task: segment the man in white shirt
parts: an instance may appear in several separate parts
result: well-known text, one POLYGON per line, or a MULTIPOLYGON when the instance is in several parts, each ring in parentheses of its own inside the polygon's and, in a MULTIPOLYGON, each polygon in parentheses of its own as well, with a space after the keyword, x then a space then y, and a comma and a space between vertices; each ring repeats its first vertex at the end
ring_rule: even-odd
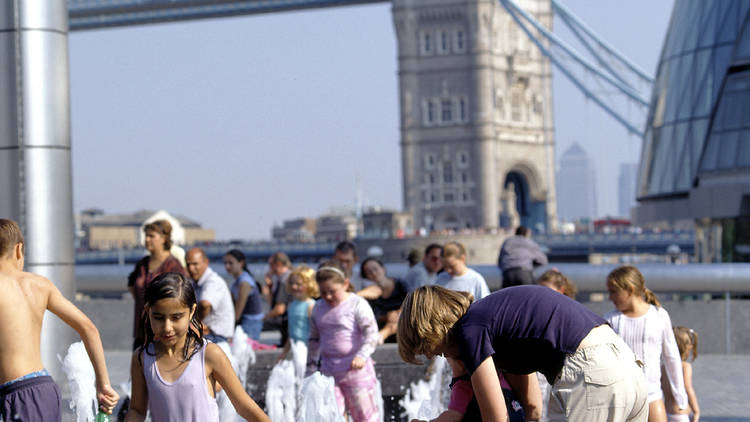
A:
POLYGON ((443 268, 441 256, 443 249, 441 245, 433 243, 426 247, 422 261, 411 268, 409 270, 405 277, 405 281, 408 287, 409 293, 419 287, 434 284, 438 272, 443 268))
POLYGON ((466 251, 463 245, 458 242, 449 242, 444 245, 442 256, 442 261, 445 272, 440 274, 436 280, 435 284, 452 290, 472 293, 475 301, 489 295, 490 292, 485 280, 482 275, 466 266, 466 251))
POLYGON ((203 249, 196 247, 189 250, 186 255, 186 262, 187 270, 194 283, 198 305, 197 312, 204 326, 204 337, 215 343, 226 341, 232 337, 234 330, 234 307, 230 291, 224 279, 209 267, 209 260, 203 249))

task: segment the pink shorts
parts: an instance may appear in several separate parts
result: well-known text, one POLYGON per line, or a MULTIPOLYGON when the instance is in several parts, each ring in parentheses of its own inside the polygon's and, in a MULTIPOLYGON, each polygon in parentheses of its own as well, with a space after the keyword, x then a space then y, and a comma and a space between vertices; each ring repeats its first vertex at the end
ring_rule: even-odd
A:
POLYGON ((334 376, 336 398, 339 409, 346 409, 351 416, 354 422, 376 422, 380 420, 377 403, 376 390, 377 381, 372 360, 368 359, 364 367, 358 370, 352 370, 340 375, 334 376))

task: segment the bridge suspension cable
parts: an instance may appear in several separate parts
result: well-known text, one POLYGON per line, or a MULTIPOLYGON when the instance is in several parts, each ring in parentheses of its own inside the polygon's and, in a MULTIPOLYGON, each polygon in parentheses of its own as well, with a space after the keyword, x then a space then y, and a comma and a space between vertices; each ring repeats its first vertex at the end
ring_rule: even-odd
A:
POLYGON ((648 96, 654 80, 598 36, 578 18, 557 0, 550 1, 554 11, 594 59, 594 63, 542 25, 537 19, 517 5, 514 0, 499 0, 500 3, 529 38, 540 50, 586 97, 590 99, 630 132, 640 137, 643 137, 643 118, 636 120, 629 116, 622 109, 634 106, 645 117, 649 104, 648 96), (595 90, 589 87, 582 77, 576 76, 576 65, 592 78, 601 89, 595 90), (607 90, 619 94, 625 99, 626 105, 616 105, 612 99, 604 96, 607 90))

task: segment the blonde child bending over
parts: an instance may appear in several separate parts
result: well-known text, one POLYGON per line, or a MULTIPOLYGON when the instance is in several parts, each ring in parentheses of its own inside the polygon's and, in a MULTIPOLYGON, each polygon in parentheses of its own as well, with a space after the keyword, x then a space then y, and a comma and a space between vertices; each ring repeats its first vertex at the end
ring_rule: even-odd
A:
POLYGON ((192 284, 180 273, 165 273, 155 278, 145 291, 145 309, 143 321, 146 338, 143 345, 137 348, 132 357, 131 366, 132 389, 131 400, 126 422, 144 421, 148 409, 152 422, 188 422, 219 421, 219 412, 215 397, 218 385, 224 389, 236 411, 249 422, 271 422, 268 417, 244 390, 227 357, 217 344, 204 341, 201 324, 196 313, 197 303, 192 284))
POLYGON ((338 261, 328 261, 319 267, 316 276, 321 298, 316 303, 313 309, 310 330, 307 375, 319 369, 322 374, 334 378, 336 399, 340 410, 349 412, 354 422, 375 422, 381 420, 377 406, 376 387, 377 381, 371 356, 379 340, 378 327, 372 310, 365 299, 349 291, 349 281, 338 261))
POLYGON ((688 359, 691 354, 693 362, 697 356, 698 337, 695 330, 679 326, 673 329, 682 362, 683 375, 686 392, 688 397, 689 409, 679 409, 671 390, 669 383, 665 382, 666 378, 663 373, 662 380, 662 387, 664 392, 667 415, 668 422, 699 422, 700 410, 697 398, 692 381, 692 366, 688 359), (689 416, 692 412, 692 418, 689 416))
POLYGON ((673 332, 670 318, 666 310, 662 308, 654 293, 645 287, 643 275, 636 267, 627 265, 615 269, 607 276, 607 286, 609 297, 616 309, 606 314, 605 319, 630 347, 642 363, 648 386, 649 422, 667 422, 661 383, 661 363, 663 359, 670 386, 679 409, 686 409, 688 405, 683 378, 681 360, 673 332))

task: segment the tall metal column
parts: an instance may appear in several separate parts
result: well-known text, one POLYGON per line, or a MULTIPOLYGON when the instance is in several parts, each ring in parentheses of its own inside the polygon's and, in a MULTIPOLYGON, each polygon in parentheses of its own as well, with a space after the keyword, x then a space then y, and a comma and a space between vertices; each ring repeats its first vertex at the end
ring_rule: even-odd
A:
MULTIPOLYGON (((68 62, 68 14, 65 0, 2 0, 0 4, 0 216, 13 219, 19 223, 24 233, 26 252, 26 270, 49 277, 68 299, 75 294, 74 277, 73 223, 68 62)), ((63 352, 73 339, 72 330, 54 315, 46 313, 41 338, 43 363, 59 381, 61 375, 56 354, 63 352)))

